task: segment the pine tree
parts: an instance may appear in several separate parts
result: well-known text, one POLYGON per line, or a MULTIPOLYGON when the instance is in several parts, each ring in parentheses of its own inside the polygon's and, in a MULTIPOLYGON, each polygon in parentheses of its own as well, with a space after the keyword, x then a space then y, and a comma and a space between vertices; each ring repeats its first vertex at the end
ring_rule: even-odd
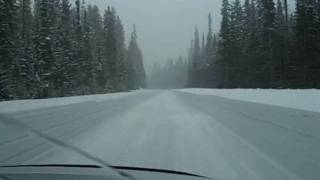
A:
POLYGON ((189 67, 188 74, 189 72, 188 79, 188 86, 191 87, 203 87, 205 83, 205 79, 207 64, 207 51, 204 34, 202 37, 202 43, 200 43, 200 37, 199 32, 197 26, 195 28, 194 36, 194 40, 192 41, 192 45, 190 53, 189 62, 189 67))
POLYGON ((74 58, 74 53, 72 47, 72 37, 73 29, 71 17, 71 5, 69 0, 62 0, 61 5, 61 10, 58 22, 58 43, 57 50, 60 54, 58 63, 56 61, 57 71, 55 81, 57 87, 56 89, 58 96, 64 96, 73 94, 72 92, 75 87, 74 61, 73 56, 74 58))
POLYGON ((297 0, 295 16, 295 22, 293 42, 293 47, 291 51, 291 55, 290 70, 291 77, 289 77, 290 85, 293 87, 301 87, 305 88, 316 87, 320 87, 319 76, 320 75, 319 71, 320 67, 319 59, 319 49, 317 45, 317 34, 316 30, 319 29, 317 22, 317 15, 316 10, 317 4, 316 0, 297 0))
POLYGON ((245 3, 245 12, 244 33, 245 37, 244 40, 243 55, 243 59, 245 70, 245 74, 243 78, 243 87, 250 88, 255 88, 259 86, 260 81, 261 63, 260 59, 261 45, 262 40, 261 37, 261 26, 259 22, 259 19, 257 9, 258 9, 257 5, 257 1, 251 0, 250 5, 249 2, 245 3))
POLYGON ((240 0, 235 0, 232 4, 230 8, 230 23, 229 38, 230 47, 228 52, 230 57, 228 67, 228 81, 229 79, 228 86, 229 88, 236 87, 238 88, 242 86, 242 82, 240 77, 243 77, 244 72, 243 56, 242 51, 244 39, 245 37, 243 23, 244 25, 244 14, 240 0))
POLYGON ((33 17, 31 9, 31 0, 19 0, 17 6, 17 35, 16 46, 20 48, 17 49, 18 56, 16 60, 15 65, 14 76, 16 81, 15 94, 20 98, 29 98, 34 96, 34 89, 35 77, 34 70, 33 47, 32 37, 33 35, 32 27, 33 23, 33 17))
POLYGON ((94 61, 91 48, 92 49, 90 41, 91 41, 91 31, 88 18, 87 11, 85 8, 82 8, 83 13, 82 28, 83 35, 81 45, 81 56, 83 59, 83 63, 81 67, 81 71, 83 76, 81 83, 83 84, 84 92, 84 94, 89 94, 93 92, 94 88, 93 89, 94 83, 94 69, 93 71, 94 65, 94 61))
POLYGON ((207 45, 206 43, 207 49, 207 54, 209 60, 211 56, 210 52, 211 53, 213 50, 213 38, 212 23, 212 17, 210 13, 208 16, 208 28, 207 41, 207 45))
POLYGON ((89 5, 87 9, 87 19, 90 31, 91 37, 90 39, 91 53, 93 57, 93 71, 92 69, 93 77, 93 83, 92 87, 94 92, 99 92, 99 86, 98 81, 99 73, 102 62, 102 41, 103 37, 102 24, 102 18, 99 12, 99 10, 97 6, 93 6, 89 5))
POLYGON ((80 0, 76 0, 75 3, 75 7, 72 14, 73 20, 72 44, 73 58, 74 59, 73 66, 73 73, 75 77, 73 84, 74 84, 74 88, 73 90, 75 94, 85 94, 85 87, 83 79, 85 78, 85 73, 81 70, 85 69, 85 66, 86 62, 83 56, 83 43, 83 34, 81 20, 81 12, 82 14, 81 7, 81 2, 80 0))
POLYGON ((115 88, 116 79, 117 71, 117 46, 116 42, 115 29, 116 17, 114 9, 110 7, 107 7, 109 8, 105 11, 104 18, 103 47, 102 51, 103 55, 102 70, 100 77, 100 81, 101 87, 102 88, 107 91, 113 91, 115 88))
POLYGON ((205 47, 206 45, 205 52, 205 64, 204 81, 203 83, 204 87, 212 87, 213 83, 213 73, 212 73, 215 61, 215 56, 214 56, 216 53, 214 42, 215 44, 214 40, 212 28, 212 17, 210 13, 209 12, 208 19, 208 31, 205 47))
POLYGON ((202 71, 201 73, 202 67, 202 59, 200 43, 200 39, 199 32, 197 26, 195 27, 194 38, 194 44, 191 62, 191 69, 190 71, 192 79, 190 79, 190 82, 189 82, 192 87, 201 87, 202 81, 202 71))
MULTIPOLYGON (((316 45, 317 49, 316 51, 317 53, 316 58, 318 61, 316 62, 317 66, 316 68, 318 72, 318 78, 320 74, 320 0, 317 0, 315 11, 316 11, 316 26, 315 24, 316 30, 316 35, 317 47, 316 45)), ((319 80, 318 83, 319 85, 319 80)), ((318 84, 317 86, 319 86, 318 84)))
MULTIPOLYGON (((207 81, 212 87, 229 88, 239 87, 250 88, 284 88, 288 87, 301 88, 319 87, 320 65, 320 0, 297 0, 295 15, 288 15, 288 5, 287 0, 278 0, 276 6, 273 0, 245 0, 243 7, 240 0, 235 0, 230 4, 228 0, 223 0, 221 13, 222 19, 219 38, 213 37, 213 42, 219 42, 218 45, 213 45, 213 49, 219 50, 210 50, 210 46, 217 43, 210 43, 211 39, 211 18, 209 15, 209 31, 207 41, 207 54, 213 54, 213 60, 209 61, 210 67, 206 74, 206 78, 212 76, 211 80, 207 81)), ((199 73, 194 73, 197 65, 194 62, 194 56, 197 51, 197 42, 196 37, 191 46, 189 53, 189 87, 190 85, 190 80, 199 80, 199 73)), ((207 61, 211 59, 207 57, 207 61)))
POLYGON ((115 32, 117 48, 117 68, 118 75, 117 73, 118 78, 117 83, 117 90, 122 90, 120 91, 127 90, 128 90, 128 64, 126 60, 126 53, 125 38, 124 29, 121 20, 119 16, 117 16, 115 27, 115 32))
POLYGON ((284 82, 285 72, 285 67, 287 63, 287 53, 288 41, 286 40, 288 31, 287 32, 286 18, 285 11, 282 4, 281 0, 277 0, 277 5, 275 19, 275 41, 274 45, 277 47, 274 47, 274 58, 275 58, 273 62, 275 69, 273 76, 273 84, 277 87, 283 87, 285 86, 284 82))
POLYGON ((16 18, 17 17, 16 10, 17 8, 15 0, 1 0, 0 3, 0 99, 10 99, 15 98, 16 95, 14 91, 16 83, 15 74, 15 70, 17 67, 17 60, 16 56, 17 52, 16 41, 17 34, 16 29, 17 29, 16 18))
MULTIPOLYGON (((34 7, 31 8, 32 0, 0 0, 0 99, 42 98, 97 93, 124 90, 128 90, 128 77, 129 69, 134 69, 127 63, 124 33, 122 24, 114 9, 109 7, 105 13, 104 26, 97 6, 90 6, 86 7, 85 1, 75 0, 75 7, 71 9, 70 0, 33 0, 34 7)), ((145 75, 142 58, 142 54, 135 39, 135 88, 145 87, 145 75)))
POLYGON ((215 75, 217 80, 216 85, 217 83, 217 87, 227 87, 229 84, 230 78, 230 64, 232 64, 230 54, 231 45, 230 38, 230 5, 228 0, 223 0, 221 12, 222 18, 220 31, 219 36, 220 36, 219 49, 219 53, 221 57, 216 63, 215 66, 215 75))
POLYGON ((182 56, 179 56, 176 62, 175 67, 175 71, 174 69, 175 74, 174 78, 175 80, 175 84, 174 82, 175 88, 185 88, 187 84, 187 66, 186 62, 182 56))
POLYGON ((204 63, 206 63, 207 59, 207 53, 206 44, 205 35, 206 34, 202 33, 201 48, 201 52, 202 58, 204 63))
POLYGON ((143 56, 141 51, 138 45, 137 40, 137 34, 135 26, 134 25, 134 29, 132 33, 130 43, 128 49, 127 61, 129 65, 129 70, 128 68, 129 76, 129 89, 134 89, 145 88, 146 86, 146 75, 143 63, 143 56))
POLYGON ((243 64, 242 69, 243 67, 242 82, 242 87, 250 87, 250 84, 252 84, 251 77, 250 73, 254 72, 254 67, 252 68, 253 64, 255 64, 251 62, 256 58, 252 57, 254 56, 255 47, 254 43, 257 39, 256 40, 257 35, 256 24, 256 18, 255 5, 253 0, 245 0, 243 10, 244 10, 243 31, 243 35, 242 60, 243 64))
POLYGON ((60 39, 61 37, 60 32, 61 32, 59 24, 61 19, 61 13, 62 15, 61 8, 62 10, 60 0, 53 0, 48 2, 48 13, 49 20, 51 24, 50 30, 50 37, 53 60, 50 75, 50 79, 51 88, 49 94, 49 96, 54 96, 54 97, 58 96, 58 93, 61 87, 57 83, 57 81, 60 77, 60 71, 59 67, 62 61, 63 57, 63 50, 61 47, 61 43, 60 39))
POLYGON ((48 0, 42 0, 37 3, 38 7, 36 7, 37 12, 36 16, 35 16, 38 28, 35 35, 35 49, 36 71, 36 76, 38 77, 39 91, 37 96, 43 98, 50 97, 54 90, 53 76, 54 72, 54 66, 55 62, 54 53, 53 46, 54 48, 54 35, 53 37, 55 23, 54 25, 52 14, 53 15, 54 4, 48 0))
POLYGON ((223 0, 223 2, 221 12, 222 17, 220 33, 221 41, 222 48, 228 44, 225 44, 229 38, 230 22, 230 12, 229 14, 230 9, 230 5, 228 0, 223 0))
POLYGON ((256 66, 257 70, 255 76, 255 83, 257 87, 262 88, 270 87, 274 86, 273 83, 273 75, 275 72, 275 68, 273 65, 275 60, 274 55, 274 51, 275 43, 274 39, 275 29, 275 5, 273 0, 257 0, 257 7, 258 29, 260 37, 258 47, 256 61, 256 66))

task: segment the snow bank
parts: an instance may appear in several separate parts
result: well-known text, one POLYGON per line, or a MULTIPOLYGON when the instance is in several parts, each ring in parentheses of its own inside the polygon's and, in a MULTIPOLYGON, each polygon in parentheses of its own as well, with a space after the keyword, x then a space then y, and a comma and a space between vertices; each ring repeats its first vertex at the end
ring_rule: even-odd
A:
POLYGON ((182 89, 181 91, 195 94, 208 95, 213 95, 228 98, 240 100, 271 105, 274 105, 311 111, 320 112, 320 90, 313 89, 305 90, 285 90, 263 89, 182 89))
POLYGON ((68 105, 87 102, 92 101, 98 102, 102 101, 115 99, 123 97, 140 92, 142 91, 134 91, 132 92, 116 93, 106 94, 96 95, 80 96, 76 96, 60 98, 39 99, 35 100, 22 100, 10 101, 0 102, 0 113, 12 113, 16 112, 33 110, 59 106, 68 105))

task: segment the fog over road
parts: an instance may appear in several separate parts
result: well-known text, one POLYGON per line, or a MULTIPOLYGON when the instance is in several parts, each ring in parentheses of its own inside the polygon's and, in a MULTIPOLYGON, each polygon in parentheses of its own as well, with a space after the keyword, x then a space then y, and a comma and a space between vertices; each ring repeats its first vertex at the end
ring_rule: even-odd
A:
MULTIPOLYGON (((312 180, 320 178, 320 113, 306 111, 234 100, 211 95, 198 95, 176 90, 160 91, 150 91, 135 92, 117 98, 94 101, 88 101, 33 110, 12 112, 6 114, 50 136, 71 144, 113 165, 147 167, 184 171, 223 180, 279 180, 294 179, 312 180)), ((0 123, 0 165, 29 164, 91 164, 95 163, 69 150, 65 150, 27 132, 23 132, 12 129, 0 123)))

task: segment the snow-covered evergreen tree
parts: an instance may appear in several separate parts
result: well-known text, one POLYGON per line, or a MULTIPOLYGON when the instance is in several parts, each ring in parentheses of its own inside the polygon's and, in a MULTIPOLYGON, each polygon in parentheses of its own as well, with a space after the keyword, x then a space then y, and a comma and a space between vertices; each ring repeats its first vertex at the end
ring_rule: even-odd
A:
POLYGON ((101 71, 99 73, 99 82, 100 86, 103 90, 104 91, 111 91, 115 90, 117 70, 117 47, 115 31, 116 18, 116 14, 114 9, 110 7, 109 6, 105 12, 104 17, 103 39, 102 58, 101 66, 102 65, 101 71))
POLYGON ((33 32, 33 17, 31 7, 31 0, 18 0, 17 8, 17 25, 18 27, 16 44, 18 53, 18 56, 14 65, 15 67, 14 75, 16 80, 15 91, 18 98, 29 98, 35 95, 34 91, 36 87, 35 86, 36 79, 35 78, 35 71, 34 66, 35 64, 33 56, 33 44, 32 40, 33 32))
POLYGON ((194 38, 190 62, 189 63, 189 78, 188 83, 190 87, 199 87, 202 85, 203 81, 203 77, 204 71, 203 67, 204 63, 201 47, 200 42, 200 37, 199 32, 197 27, 195 27, 194 38))
POLYGON ((127 61, 129 65, 128 71, 129 77, 129 89, 134 89, 145 88, 146 86, 146 75, 143 62, 143 56, 142 52, 139 47, 137 40, 137 34, 135 26, 134 25, 134 29, 132 33, 130 43, 128 49, 127 61))
POLYGON ((18 59, 17 58, 17 46, 16 42, 17 34, 16 29, 17 31, 17 5, 15 0, 1 0, 0 3, 0 99, 9 99, 16 98, 15 86, 17 82, 16 78, 13 76, 16 74, 17 64, 18 59))
POLYGON ((82 24, 82 29, 83 35, 81 43, 81 56, 83 59, 83 63, 80 70, 82 73, 81 72, 82 78, 81 83, 83 87, 83 92, 84 94, 88 94, 93 93, 94 88, 94 69, 95 65, 92 53, 91 40, 91 29, 89 23, 88 15, 87 11, 85 7, 82 8, 83 13, 82 24))
POLYGON ((58 40, 57 44, 58 44, 57 48, 59 53, 59 61, 56 62, 57 71, 56 80, 55 78, 57 88, 56 89, 58 97, 59 96, 73 95, 73 88, 75 87, 74 58, 74 53, 72 47, 72 36, 73 30, 71 12, 71 5, 69 0, 62 0, 61 5, 61 9, 58 22, 58 40))
POLYGON ((288 35, 286 18, 285 10, 283 4, 281 0, 277 0, 277 5, 275 19, 275 41, 274 46, 275 44, 274 51, 273 67, 275 68, 273 74, 273 85, 276 87, 284 87, 285 85, 285 80, 284 82, 285 75, 285 71, 288 59, 287 60, 288 48, 288 43, 287 39, 288 35))
POLYGON ((319 30, 319 24, 317 21, 317 14, 319 14, 317 10, 317 0, 297 0, 296 6, 295 17, 294 33, 293 40, 293 47, 291 51, 290 66, 289 73, 291 74, 289 78, 290 86, 295 87, 301 87, 305 88, 316 87, 320 87, 320 83, 319 78, 320 73, 319 68, 320 70, 319 42, 317 30, 319 30))
POLYGON ((105 12, 104 20, 103 22, 97 6, 86 6, 85 1, 75 0, 74 6, 71 5, 70 0, 33 0, 34 7, 31 8, 32 0, 0 0, 0 89, 1 99, 42 98, 61 96, 79 95, 97 93, 103 93, 107 92, 129 90, 129 69, 136 69, 135 76, 134 88, 145 87, 145 75, 143 64, 142 54, 137 44, 136 40, 134 40, 134 68, 128 62, 123 26, 120 17, 116 15, 114 8, 109 7, 105 12))
POLYGON ((117 48, 117 86, 117 90, 128 90, 128 75, 129 77, 128 70, 128 63, 126 57, 127 52, 125 42, 125 38, 124 29, 121 20, 119 16, 117 16, 116 21, 115 28, 115 32, 117 48))
POLYGON ((99 12, 99 10, 97 6, 93 6, 89 5, 87 8, 87 21, 89 28, 90 41, 91 53, 93 57, 93 67, 92 71, 93 75, 93 82, 92 89, 93 87, 93 92, 99 92, 100 88, 99 87, 98 81, 99 73, 102 61, 102 41, 103 37, 102 24, 102 18, 99 12))
POLYGON ((35 43, 35 51, 36 71, 36 75, 38 79, 38 97, 50 97, 54 91, 54 85, 53 78, 55 69, 54 66, 55 62, 54 51, 54 47, 55 39, 54 41, 55 21, 53 16, 54 14, 55 5, 53 1, 47 0, 40 0, 36 5, 39 7, 36 7, 37 11, 38 11, 35 17, 37 20, 38 30, 36 31, 34 43, 35 43))

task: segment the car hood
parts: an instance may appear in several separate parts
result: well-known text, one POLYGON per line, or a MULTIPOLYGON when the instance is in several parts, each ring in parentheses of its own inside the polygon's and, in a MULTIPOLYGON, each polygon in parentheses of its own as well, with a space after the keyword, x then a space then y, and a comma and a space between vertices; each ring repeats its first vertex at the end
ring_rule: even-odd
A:
POLYGON ((133 180, 131 179, 138 180, 197 180, 209 179, 209 178, 180 172, 175 173, 175 171, 170 172, 166 172, 166 170, 155 170, 143 168, 130 168, 126 167, 122 169, 118 167, 117 171, 107 167, 100 168, 92 167, 68 167, 48 166, 38 167, 25 166, 23 167, 0 167, 0 180, 58 180, 68 180, 72 179, 83 180, 133 180))

